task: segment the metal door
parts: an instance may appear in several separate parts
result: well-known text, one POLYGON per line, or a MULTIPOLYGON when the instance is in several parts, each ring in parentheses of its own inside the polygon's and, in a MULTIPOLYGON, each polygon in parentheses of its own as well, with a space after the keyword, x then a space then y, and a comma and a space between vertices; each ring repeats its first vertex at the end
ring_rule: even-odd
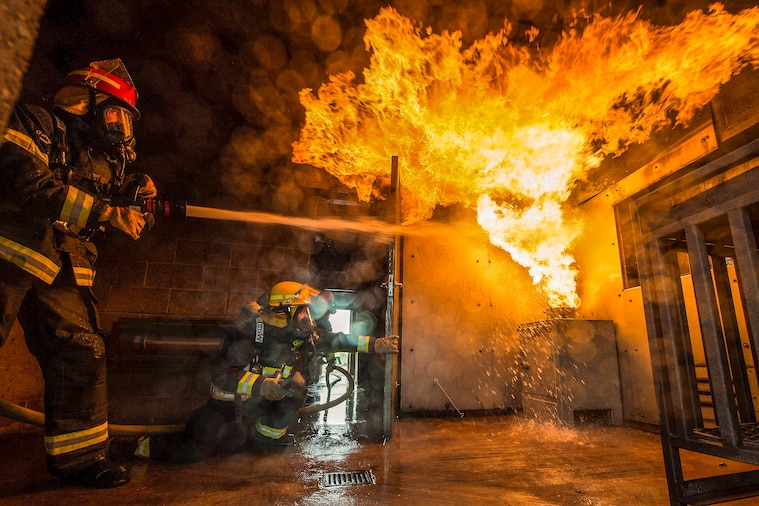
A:
MULTIPOLYGON (((388 259, 387 300, 385 324, 386 334, 391 335, 400 335, 400 290, 402 286, 400 278, 402 257, 402 236, 396 231, 394 241, 389 250, 388 259)), ((398 380, 399 356, 388 354, 385 358, 385 377, 383 419, 383 434, 386 440, 392 436, 393 425, 398 407, 398 380)), ((389 197, 390 213, 390 220, 394 226, 398 227, 401 222, 400 177, 397 157, 393 155, 391 170, 391 193, 389 197)))

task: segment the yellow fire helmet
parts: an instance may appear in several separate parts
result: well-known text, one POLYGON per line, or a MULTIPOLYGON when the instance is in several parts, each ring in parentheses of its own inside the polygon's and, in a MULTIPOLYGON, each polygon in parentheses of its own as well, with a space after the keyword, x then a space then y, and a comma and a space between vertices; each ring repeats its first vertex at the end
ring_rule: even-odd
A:
POLYGON ((270 290, 268 294, 268 306, 273 310, 278 312, 294 306, 300 306, 309 305, 313 302, 312 298, 316 297, 321 291, 302 283, 290 281, 283 281, 274 285, 270 290))

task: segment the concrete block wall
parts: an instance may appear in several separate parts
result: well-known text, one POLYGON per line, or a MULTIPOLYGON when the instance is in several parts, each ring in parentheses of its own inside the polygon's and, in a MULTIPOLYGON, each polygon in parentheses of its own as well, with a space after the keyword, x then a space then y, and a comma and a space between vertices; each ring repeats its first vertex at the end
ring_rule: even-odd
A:
POLYGON ((100 249, 94 292, 99 299, 103 325, 107 330, 118 317, 150 315, 209 317, 234 317, 245 302, 257 297, 273 283, 282 279, 308 280, 313 234, 293 228, 192 218, 185 219, 159 218, 155 226, 137 241, 110 231, 100 249))

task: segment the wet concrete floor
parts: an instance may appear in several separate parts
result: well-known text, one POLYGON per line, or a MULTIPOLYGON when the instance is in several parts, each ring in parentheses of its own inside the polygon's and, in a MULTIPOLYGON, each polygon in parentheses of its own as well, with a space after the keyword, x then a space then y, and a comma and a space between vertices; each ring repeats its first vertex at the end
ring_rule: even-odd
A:
MULTIPOLYGON (((320 415, 298 432, 299 445, 263 455, 246 453, 214 458, 197 464, 178 466, 130 459, 132 483, 112 490, 90 490, 63 486, 46 472, 40 431, 0 438, 0 505, 76 504, 215 505, 237 504, 265 505, 485 504, 512 505, 669 505, 659 437, 656 433, 627 427, 584 426, 572 429, 526 419, 519 415, 466 417, 402 418, 396 422, 390 441, 364 441, 351 436, 350 423, 330 423, 320 415)), ((747 465, 701 455, 684 455, 686 478, 748 470, 747 465)), ((736 505, 758 504, 757 498, 734 502, 736 505)))

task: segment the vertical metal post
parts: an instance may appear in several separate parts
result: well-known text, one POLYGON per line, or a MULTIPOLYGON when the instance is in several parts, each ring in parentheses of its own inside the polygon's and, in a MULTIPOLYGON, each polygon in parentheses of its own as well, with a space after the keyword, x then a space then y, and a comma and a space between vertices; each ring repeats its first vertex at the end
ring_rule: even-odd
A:
MULTIPOLYGON (((401 271, 402 251, 402 238, 396 229, 394 242, 389 251, 388 260, 387 306, 386 310, 385 327, 386 335, 400 335, 400 293, 399 289, 402 285, 399 276, 401 271)), ((398 401, 398 355, 387 354, 385 358, 385 376, 383 418, 383 434, 386 440, 391 437, 398 401)), ((389 197, 390 213, 390 219, 397 228, 401 222, 400 177, 398 166, 398 156, 393 156, 391 162, 391 188, 389 197)))
POLYGON ((740 423, 756 422, 756 415, 754 410, 747 365, 741 343, 735 306, 731 289, 729 276, 725 258, 712 256, 712 269, 727 351, 729 362, 729 369, 731 374, 736 397, 740 423))
POLYGON ((759 253, 757 253, 757 243, 750 217, 745 209, 741 208, 733 210, 728 214, 731 233, 735 247, 735 266, 743 303, 753 357, 755 364, 759 363, 759 311, 755 310, 759 307, 759 253))
POLYGON ((670 396, 672 385, 669 372, 670 366, 663 320, 668 314, 661 314, 664 303, 657 295, 656 278, 662 279, 661 251, 657 240, 648 236, 646 226, 642 220, 637 206, 631 205, 634 228, 634 233, 646 324, 658 407, 660 415, 660 431, 662 442, 664 464, 671 504, 676 505, 681 493, 684 480, 679 449, 670 443, 668 435, 676 433, 677 412, 670 396))
POLYGON ((697 225, 689 225, 685 229, 690 265, 706 358, 710 384, 716 417, 725 447, 736 448, 742 445, 737 414, 735 409, 736 403, 719 312, 703 231, 697 225))

